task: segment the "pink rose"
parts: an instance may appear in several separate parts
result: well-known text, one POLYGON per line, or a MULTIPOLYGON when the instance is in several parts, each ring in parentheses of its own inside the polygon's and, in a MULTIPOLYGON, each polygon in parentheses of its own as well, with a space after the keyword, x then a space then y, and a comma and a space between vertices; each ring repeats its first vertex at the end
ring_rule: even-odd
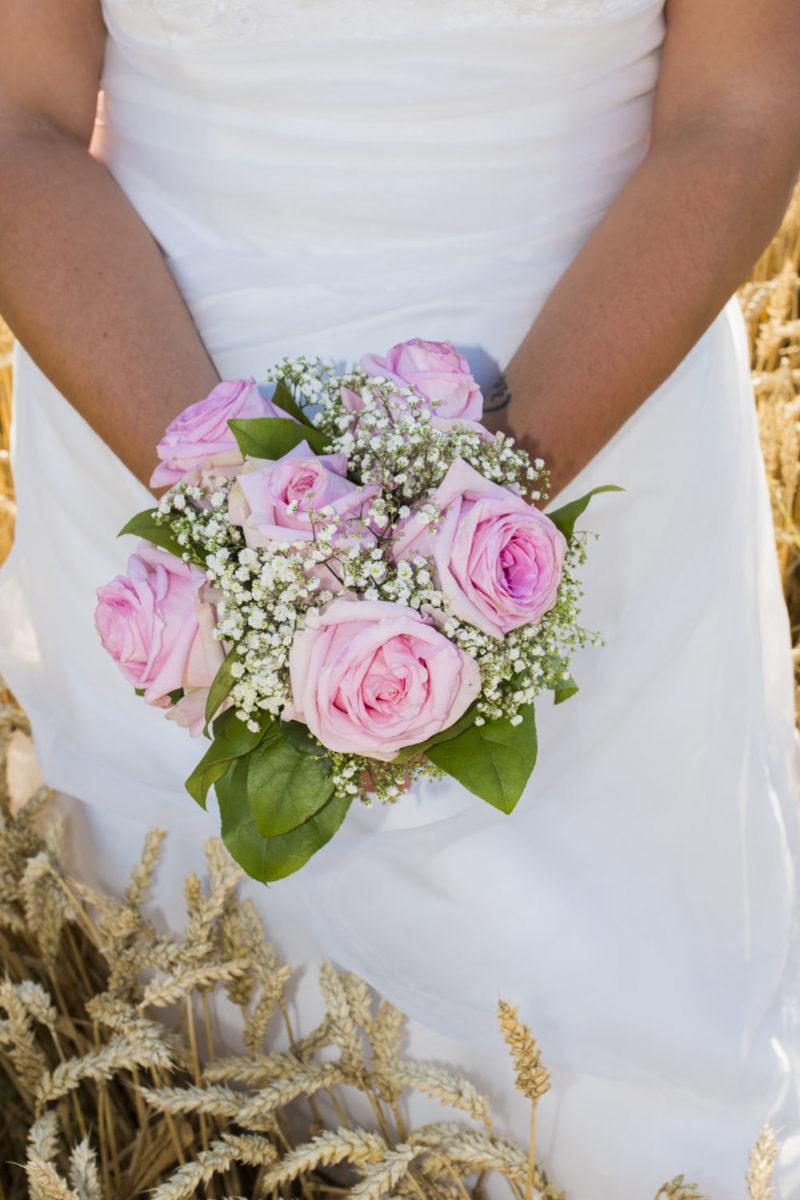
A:
POLYGON ((206 724, 205 712, 208 693, 208 687, 191 689, 166 713, 167 719, 173 720, 180 726, 188 729, 191 736, 196 737, 200 735, 206 724))
POLYGON ((343 598, 332 601, 325 609, 308 613, 305 628, 296 634, 290 652, 290 673, 293 702, 283 713, 284 720, 299 719, 328 748, 390 762, 402 749, 426 740, 456 722, 479 694, 481 683, 477 664, 416 611, 385 601, 352 600, 343 598))
POLYGON ((360 487, 347 479, 347 457, 343 454, 315 456, 304 440, 277 461, 251 460, 238 476, 229 496, 229 514, 232 521, 243 528, 247 545, 254 548, 267 546, 271 542, 311 541, 313 537, 310 513, 329 507, 333 512, 328 522, 337 524, 339 541, 345 543, 364 536, 372 536, 365 527, 370 503, 380 493, 377 484, 360 487))
POLYGON ((550 519, 509 489, 489 481, 461 459, 456 459, 439 487, 426 500, 446 516, 432 527, 429 513, 419 509, 397 525, 392 557, 397 561, 417 554, 433 557, 437 586, 442 590, 445 604, 450 613, 497 638, 522 625, 537 623, 555 602, 568 543, 550 519))
POLYGON ((467 362, 450 343, 428 341, 416 338, 394 346, 385 357, 367 355, 361 359, 361 368, 372 376, 381 376, 403 386, 412 386, 429 401, 438 401, 433 410, 436 416, 442 418, 461 418, 477 422, 482 417, 483 398, 467 362))
POLYGON ((171 422, 155 450, 162 461, 156 468, 150 480, 150 486, 155 488, 169 486, 179 481, 190 471, 201 466, 214 456, 236 448, 235 438, 227 423, 231 418, 248 419, 267 417, 281 417, 285 419, 289 416, 260 394, 253 379, 224 381, 217 385, 206 398, 189 406, 171 422))
POLYGON ((217 620, 213 605, 201 597, 207 579, 201 570, 143 541, 128 561, 128 573, 97 589, 96 625, 104 647, 110 654, 127 680, 137 689, 144 689, 145 702, 161 707, 170 707, 169 694, 183 687, 189 695, 196 689, 207 690, 224 658, 222 646, 212 635, 217 620))

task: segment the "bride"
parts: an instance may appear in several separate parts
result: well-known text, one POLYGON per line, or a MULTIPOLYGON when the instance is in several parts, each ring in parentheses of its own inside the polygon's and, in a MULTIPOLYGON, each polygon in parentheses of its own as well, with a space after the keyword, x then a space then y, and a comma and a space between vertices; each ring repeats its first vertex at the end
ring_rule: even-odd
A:
POLYGON ((587 526, 602 536, 587 565, 584 618, 607 642, 578 656, 579 697, 562 709, 540 708, 540 766, 512 818, 489 809, 452 782, 423 785, 394 806, 352 810, 341 833, 298 876, 251 891, 281 951, 307 967, 295 1003, 312 1004, 314 967, 324 955, 359 973, 411 1015, 410 1052, 458 1061, 495 1097, 506 1130, 524 1139, 528 1113, 514 1107, 493 1021, 498 995, 512 999, 538 1035, 555 1084, 541 1110, 540 1152, 573 1200, 635 1200, 681 1170, 719 1200, 741 1197, 748 1150, 766 1119, 783 1128, 779 1197, 800 1191, 799 1008, 794 876, 798 862, 791 667, 740 314, 732 294, 779 222, 800 163, 799 26, 791 0, 287 0, 29 0, 0 4, 0 309, 17 334, 15 464, 19 511, 16 546, 0 580, 0 668, 32 719, 39 765, 71 815, 72 863, 91 881, 119 889, 151 823, 171 831, 155 899, 166 921, 180 920, 180 880, 202 866, 202 838, 217 830, 182 788, 199 746, 124 686, 93 630, 94 590, 121 570, 134 547, 114 535, 147 502, 155 447, 169 419, 224 378, 256 376, 287 353, 351 360, 413 336, 455 342, 493 399, 494 420, 547 459, 560 503, 604 482, 627 490, 595 501, 587 526))

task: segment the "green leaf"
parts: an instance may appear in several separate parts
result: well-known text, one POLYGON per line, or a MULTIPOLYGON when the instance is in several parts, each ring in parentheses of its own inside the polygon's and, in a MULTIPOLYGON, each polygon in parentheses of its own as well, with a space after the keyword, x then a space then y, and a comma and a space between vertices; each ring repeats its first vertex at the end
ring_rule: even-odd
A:
POLYGON ((237 760, 217 784, 217 795, 220 803, 222 839, 232 856, 250 876, 263 882, 272 882, 296 872, 323 846, 331 839, 342 823, 351 803, 350 797, 334 796, 314 815, 297 828, 281 836, 266 839, 258 832, 247 799, 247 759, 237 760))
MULTIPOLYGON (((227 709, 213 724, 214 740, 204 756, 186 781, 187 791, 200 806, 205 808, 207 795, 210 787, 218 782, 234 760, 250 753, 265 737, 269 736, 273 722, 272 718, 256 733, 250 730, 245 722, 239 719, 233 709, 227 709)), ((273 736, 277 736, 276 728, 273 736)))
POLYGON ((555 705, 562 703, 574 696, 580 689, 570 674, 568 679, 561 682, 553 691, 555 705))
POLYGON ((430 760, 472 792, 505 813, 511 812, 522 794, 535 765, 537 754, 537 739, 533 704, 522 708, 523 721, 515 727, 506 717, 479 725, 473 725, 457 736, 433 746, 426 752, 430 760))
POLYGON ((284 380, 280 379, 271 398, 276 406, 289 414, 304 425, 313 427, 309 419, 302 408, 296 403, 289 386, 284 380))
POLYGON ((118 537, 128 534, 141 538, 181 559, 184 553, 188 553, 190 562, 205 568, 205 558, 198 548, 190 544, 184 546, 179 543, 176 535, 168 523, 156 523, 155 516, 158 510, 154 508, 139 513, 129 520, 119 533, 118 537))
POLYGON ((429 748, 442 742, 452 740, 474 724, 477 708, 473 703, 462 716, 450 726, 423 742, 406 748, 398 756, 398 761, 405 762, 413 758, 426 754, 429 748))
POLYGON ((593 496, 606 492, 622 492, 626 489, 613 485, 604 485, 594 489, 582 497, 569 503, 550 513, 545 514, 559 529, 568 541, 572 539, 576 522, 588 506, 593 496))
POLYGON ((298 721, 281 722, 281 734, 289 744, 302 753, 318 758, 326 756, 327 752, 325 747, 313 736, 306 725, 298 721))
POLYGON ((235 646, 228 654, 219 668, 212 682, 207 699, 205 712, 206 722, 206 732, 210 723, 221 705, 226 700, 236 681, 232 673, 232 667, 240 661, 238 650, 235 646))
POLYGON ((306 441, 314 453, 321 454, 326 443, 324 435, 315 428, 295 422, 289 418, 262 417, 251 419, 232 419, 227 422, 233 432, 242 455, 257 458, 276 460, 282 457, 301 442, 306 441))
POLYGON ((280 736, 261 744, 248 758, 247 798, 256 827, 264 837, 277 837, 295 829, 321 809, 331 796, 333 789, 330 760, 313 757, 296 749, 280 736))

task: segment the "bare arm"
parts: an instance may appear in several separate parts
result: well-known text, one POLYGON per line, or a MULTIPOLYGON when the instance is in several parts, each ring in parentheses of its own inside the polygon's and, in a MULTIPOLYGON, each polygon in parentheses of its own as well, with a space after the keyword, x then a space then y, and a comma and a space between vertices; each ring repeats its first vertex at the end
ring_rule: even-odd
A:
POLYGON ((169 420, 187 404, 206 395, 219 379, 156 243, 110 174, 89 152, 106 37, 99 0, 0 0, 0 311, 40 368, 144 483, 155 465, 154 448, 169 420))
POLYGON ((739 286, 780 222, 800 166, 800 26, 795 0, 667 0, 668 27, 656 95, 652 141, 649 152, 556 285, 505 373, 511 403, 489 417, 493 427, 509 429, 551 466, 551 497, 570 481, 676 367, 739 286))

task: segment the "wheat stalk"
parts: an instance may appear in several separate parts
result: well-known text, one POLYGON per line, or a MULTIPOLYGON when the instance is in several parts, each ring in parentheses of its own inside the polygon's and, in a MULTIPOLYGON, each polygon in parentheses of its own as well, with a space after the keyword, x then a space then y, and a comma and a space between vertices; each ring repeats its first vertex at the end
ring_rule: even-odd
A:
POLYGON ((36 1158, 32 1158, 26 1163, 25 1168, 29 1180, 31 1200, 79 1200, 78 1194, 69 1187, 66 1181, 57 1171, 53 1165, 36 1158))
POLYGON ((171 1059, 163 1045, 131 1041, 124 1035, 114 1035, 109 1042, 98 1051, 69 1059, 59 1065, 51 1072, 44 1071, 39 1081, 36 1093, 37 1105, 41 1107, 59 1099, 78 1087, 85 1080, 100 1082, 110 1080, 119 1071, 141 1067, 153 1069, 169 1069, 172 1064, 171 1059))
POLYGON ((146 988, 139 1004, 140 1009, 164 1007, 186 997, 192 990, 209 988, 216 983, 227 981, 245 973, 250 967, 250 962, 245 959, 228 962, 212 962, 196 967, 186 967, 176 972, 172 978, 161 980, 153 980, 146 988))
POLYGON ((395 1149, 387 1151, 381 1161, 374 1165, 364 1167, 361 1181, 350 1189, 351 1200, 379 1200, 383 1196, 391 1192, 398 1183, 408 1172, 417 1152, 414 1148, 406 1145, 399 1145, 395 1149))
POLYGON ((59 1130, 57 1114, 54 1110, 45 1113, 32 1124, 28 1137, 28 1152, 31 1159, 37 1158, 43 1162, 50 1163, 54 1161, 59 1151, 58 1134, 59 1130))
POLYGON ((386 1144, 379 1136, 365 1131, 340 1128, 336 1130, 326 1130, 316 1136, 308 1143, 300 1145, 285 1155, 283 1159, 265 1174, 262 1185, 266 1192, 277 1191, 302 1176, 308 1175, 322 1167, 328 1167, 348 1160, 359 1167, 381 1161, 387 1150, 386 1144))
POLYGON ((769 1125, 764 1125, 756 1144, 751 1153, 747 1178, 749 1200, 770 1200, 774 1192, 772 1181, 778 1156, 778 1146, 775 1134, 769 1125))
POLYGON ((35 1095, 40 1078, 47 1072, 47 1059, 35 1036, 34 1026, 27 1009, 10 979, 6 977, 0 984, 0 1011, 5 1010, 8 1019, 0 1022, 0 1042, 13 1066, 19 1084, 30 1095, 35 1095))
POLYGON ((526 1200, 531 1200, 535 1168, 536 1117, 539 1100, 550 1087, 549 1073, 541 1063, 541 1054, 528 1026, 518 1019, 518 1009, 501 1000, 498 1004, 498 1017, 500 1028, 513 1060, 516 1073, 516 1088, 531 1101, 531 1120, 529 1158, 526 1185, 526 1200))
POLYGON ((267 1165, 275 1159, 275 1151, 267 1139, 226 1136, 212 1143, 208 1150, 200 1151, 194 1161, 180 1168, 166 1181, 153 1192, 151 1200, 191 1200, 200 1185, 210 1183, 214 1176, 227 1172, 235 1163, 242 1162, 259 1166, 267 1165))
POLYGON ((664 1184, 656 1195, 655 1200, 709 1200, 709 1198, 700 1192, 696 1185, 686 1182, 684 1176, 680 1175, 668 1183, 664 1184))
POLYGON ((468 1113, 474 1120, 484 1122, 492 1130, 488 1098, 478 1092, 474 1085, 464 1077, 447 1070, 434 1063, 418 1061, 404 1061, 394 1062, 390 1061, 383 1067, 383 1078, 400 1086, 405 1086, 427 1094, 443 1103, 468 1113))
POLYGON ((329 962, 323 961, 320 970, 320 988, 328 1008, 329 1026, 331 1039, 341 1050, 340 1062, 349 1079, 355 1083, 364 1078, 365 1071, 364 1056, 364 1045, 359 1032, 359 1026, 351 1006, 347 990, 341 977, 329 962))
POLYGON ((95 1152, 90 1145, 88 1139, 84 1139, 72 1152, 70 1159, 70 1170, 69 1175, 71 1187, 81 1200, 103 1200, 97 1166, 97 1160, 95 1152))
POLYGON ((227 1080, 257 1086, 263 1086, 271 1081, 291 1079, 308 1065, 293 1051, 289 1053, 276 1052, 244 1057, 234 1056, 218 1059, 204 1068, 203 1079, 209 1083, 227 1080))

